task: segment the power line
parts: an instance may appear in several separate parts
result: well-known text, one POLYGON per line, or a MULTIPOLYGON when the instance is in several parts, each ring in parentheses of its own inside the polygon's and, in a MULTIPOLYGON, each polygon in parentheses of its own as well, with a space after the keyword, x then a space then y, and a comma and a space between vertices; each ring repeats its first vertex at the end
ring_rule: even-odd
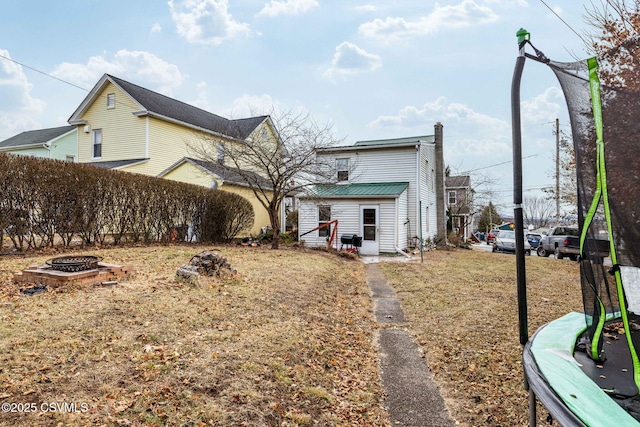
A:
MULTIPOLYGON (((512 163, 512 160, 502 162, 498 163, 487 166, 474 169, 461 172, 458 173, 461 174, 461 175, 481 170, 486 169, 505 164, 512 163)), ((537 153, 521 158, 524 159, 530 158, 532 157, 536 157, 542 153, 537 153)))
POLYGON ((589 45, 588 44, 584 38, 570 25, 557 13, 543 0, 539 0, 545 6, 562 22, 573 32, 576 34, 585 45, 589 45))
POLYGON ((70 82, 64 80, 42 71, 28 65, 22 63, 4 55, 0 54, 0 58, 2 58, 14 63, 31 70, 41 74, 45 76, 56 80, 71 86, 82 90, 86 92, 90 92, 90 90, 70 82))

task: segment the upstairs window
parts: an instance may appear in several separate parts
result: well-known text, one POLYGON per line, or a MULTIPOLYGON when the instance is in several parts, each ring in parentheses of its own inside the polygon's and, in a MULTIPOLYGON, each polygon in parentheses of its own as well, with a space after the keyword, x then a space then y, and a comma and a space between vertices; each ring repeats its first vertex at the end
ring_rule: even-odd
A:
POLYGON ((111 94, 107 94, 107 109, 111 109, 115 108, 115 94, 113 93, 109 93, 111 94))
POLYGON ((95 158, 101 158, 102 156, 102 130, 100 129, 94 129, 92 132, 92 157, 95 158))
MULTIPOLYGON (((332 220, 331 219, 331 206, 325 206, 318 206, 318 226, 321 226, 332 220)), ((318 229, 318 237, 326 237, 330 236, 331 229, 331 225, 318 229)))
POLYGON ((348 181, 349 177, 349 159, 347 158, 342 158, 340 159, 336 159, 337 181, 340 182, 344 181, 348 181))
POLYGON ((448 201, 449 205, 455 205, 457 202, 457 192, 455 191, 449 191, 448 194, 448 201))

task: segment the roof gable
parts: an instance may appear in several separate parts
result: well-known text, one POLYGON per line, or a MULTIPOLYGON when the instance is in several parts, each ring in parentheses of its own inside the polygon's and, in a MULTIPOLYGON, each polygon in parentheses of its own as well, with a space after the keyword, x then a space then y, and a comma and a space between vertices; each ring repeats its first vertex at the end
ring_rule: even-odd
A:
POLYGON ((38 145, 42 145, 52 141, 65 135, 68 133, 77 129, 75 126, 61 126, 63 127, 50 128, 30 131, 26 131, 0 142, 0 149, 13 149, 38 145))
POLYGON ((136 103, 141 108, 137 115, 150 115, 165 120, 182 124, 236 139, 244 140, 262 123, 266 120, 269 116, 260 116, 234 120, 230 120, 177 100, 126 81, 106 73, 98 82, 69 119, 70 124, 81 124, 83 115, 92 104, 97 96, 101 93, 103 88, 110 82, 120 89, 136 103))

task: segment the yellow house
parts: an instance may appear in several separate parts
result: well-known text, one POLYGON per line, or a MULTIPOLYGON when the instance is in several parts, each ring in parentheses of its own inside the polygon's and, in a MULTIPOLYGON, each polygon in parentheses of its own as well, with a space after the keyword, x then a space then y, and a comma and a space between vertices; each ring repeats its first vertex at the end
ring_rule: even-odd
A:
MULTIPOLYGON (((253 192, 242 177, 231 168, 223 167, 219 164, 215 162, 185 157, 180 160, 158 175, 163 178, 177 181, 195 184, 215 189, 224 187, 224 190, 238 194, 249 200, 254 210, 255 216, 254 225, 250 233, 256 235, 260 233, 262 227, 270 225, 270 221, 268 213, 255 196, 253 192)), ((269 185, 268 181, 256 174, 256 179, 261 180, 264 186, 269 185)))
POLYGON ((211 187, 214 180, 219 188, 239 194, 248 199, 254 207, 256 219, 251 232, 256 235, 262 227, 269 225, 268 214, 247 186, 216 172, 205 172, 194 163, 184 159, 193 156, 189 146, 210 142, 215 152, 214 144, 245 144, 257 137, 262 138, 266 135, 278 135, 269 116, 261 116, 230 120, 105 73, 68 120, 69 124, 78 127, 78 162, 130 172, 162 177, 211 187))

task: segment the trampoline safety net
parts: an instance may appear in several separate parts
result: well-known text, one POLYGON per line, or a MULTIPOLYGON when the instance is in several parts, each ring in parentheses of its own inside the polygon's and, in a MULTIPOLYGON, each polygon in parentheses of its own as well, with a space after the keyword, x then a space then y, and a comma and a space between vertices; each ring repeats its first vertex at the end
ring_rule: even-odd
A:
POLYGON ((609 391, 619 395, 638 395, 640 380, 640 363, 638 357, 640 346, 640 325, 640 73, 638 40, 632 40, 601 57, 570 63, 547 61, 559 80, 568 105, 575 153, 578 195, 578 219, 581 232, 581 252, 580 261, 582 293, 587 329, 576 345, 594 361, 606 361, 608 348, 604 344, 612 321, 621 335, 633 367, 633 380, 630 388, 609 391))

